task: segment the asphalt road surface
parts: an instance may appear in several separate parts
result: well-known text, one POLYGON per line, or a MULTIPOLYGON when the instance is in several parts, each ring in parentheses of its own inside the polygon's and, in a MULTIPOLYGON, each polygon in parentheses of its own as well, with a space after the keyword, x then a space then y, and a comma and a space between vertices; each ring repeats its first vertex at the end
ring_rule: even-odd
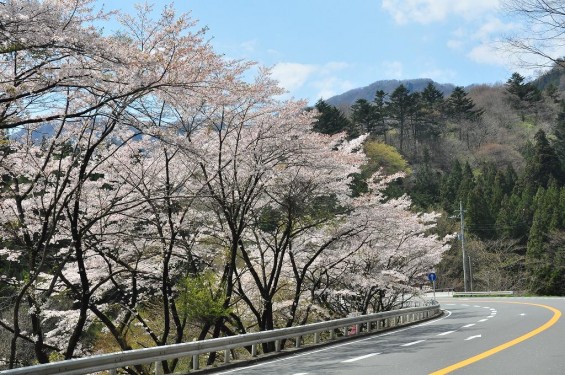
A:
POLYGON ((354 375, 371 374, 498 374, 527 375, 565 374, 565 317, 561 318, 561 311, 565 311, 565 298, 438 298, 445 313, 441 318, 421 324, 341 343, 330 347, 325 347, 243 367, 217 372, 221 374, 264 374, 314 375, 349 374, 354 375))

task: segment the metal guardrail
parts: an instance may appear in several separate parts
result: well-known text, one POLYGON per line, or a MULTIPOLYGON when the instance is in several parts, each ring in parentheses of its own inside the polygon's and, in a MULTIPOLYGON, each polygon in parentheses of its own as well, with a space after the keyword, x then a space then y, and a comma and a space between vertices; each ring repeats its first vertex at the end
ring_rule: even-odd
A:
POLYGON ((355 327, 354 335, 358 335, 363 332, 375 332, 432 318, 440 314, 440 305, 435 302, 431 305, 422 307, 416 307, 315 323, 306 325, 245 334, 193 342, 104 354, 45 364, 0 371, 1 375, 46 375, 57 374, 62 375, 85 374, 101 371, 108 371, 113 375, 117 374, 117 370, 124 367, 154 363, 154 370, 156 375, 162 375, 161 361, 179 358, 192 357, 193 370, 199 370, 199 355, 212 352, 224 352, 224 362, 229 363, 231 349, 252 346, 252 356, 257 356, 257 345, 270 342, 275 342, 275 351, 281 351, 281 340, 295 340, 295 347, 301 347, 303 336, 314 335, 314 344, 320 343, 321 333, 329 332, 331 341, 336 339, 336 330, 343 330, 347 336, 348 328, 355 327))
POLYGON ((515 293, 512 291, 481 291, 479 292, 453 292, 453 297, 462 297, 469 296, 467 297, 480 296, 507 296, 512 295, 515 293))

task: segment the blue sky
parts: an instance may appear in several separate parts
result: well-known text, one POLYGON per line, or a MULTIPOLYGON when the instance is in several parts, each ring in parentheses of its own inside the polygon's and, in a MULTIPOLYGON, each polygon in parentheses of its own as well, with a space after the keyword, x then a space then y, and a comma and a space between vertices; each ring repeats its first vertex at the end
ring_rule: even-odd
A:
MULTIPOLYGON (((474 83, 504 83, 515 70, 528 77, 533 77, 537 72, 522 69, 510 62, 514 60, 495 47, 493 42, 507 34, 517 32, 519 25, 509 19, 499 9, 499 0, 245 0, 178 0, 174 5, 179 12, 191 12, 191 16, 209 29, 207 33, 215 50, 229 58, 244 58, 272 68, 274 77, 289 91, 288 97, 307 100, 312 104, 321 97, 325 99, 353 88, 369 85, 374 81, 388 79, 430 78, 438 82, 465 86, 474 83)), ((126 12, 133 12, 133 0, 104 1, 106 10, 119 8, 126 12)), ((170 1, 153 1, 157 10, 170 1)))

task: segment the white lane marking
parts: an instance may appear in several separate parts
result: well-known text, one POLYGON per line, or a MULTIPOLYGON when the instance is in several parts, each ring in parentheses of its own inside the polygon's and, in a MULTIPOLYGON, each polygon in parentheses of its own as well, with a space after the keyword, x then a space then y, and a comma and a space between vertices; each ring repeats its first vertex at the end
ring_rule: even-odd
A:
POLYGON ((451 303, 449 304, 444 304, 447 306, 454 306, 457 304, 451 303))
POLYGON ((457 332, 455 331, 448 331, 441 333, 436 336, 441 336, 450 334, 454 332, 457 332))
POLYGON ((490 307, 486 306, 482 308, 486 309, 490 309, 490 307))
POLYGON ((364 359, 377 355, 381 354, 379 353, 372 353, 370 354, 365 355, 357 357, 356 357, 346 360, 345 360, 340 363, 348 363, 353 362, 364 359))
POLYGON ((425 340, 420 340, 412 342, 406 344, 400 345, 404 347, 415 345, 422 342, 427 341, 425 340))
POLYGON ((474 305, 475 308, 479 308, 482 306, 474 305))
POLYGON ((461 306, 469 307, 469 305, 467 304, 462 304, 461 306))
POLYGON ((489 319, 482 319, 477 322, 484 322, 488 320, 489 319))
POLYGON ((326 351, 344 346, 352 345, 361 342, 378 339, 384 336, 388 336, 416 328, 433 324, 448 318, 454 313, 448 310, 444 310, 447 314, 436 319, 397 330, 380 334, 362 339, 350 341, 342 344, 329 346, 318 350, 314 350, 299 354, 270 361, 262 362, 257 364, 229 370, 218 374, 225 374, 239 372, 247 369, 260 367, 271 364, 295 359, 299 357, 306 356, 317 353, 326 351))
POLYGON ((526 314, 525 313, 521 313, 520 316, 525 316, 526 314))
POLYGON ((462 327, 463 328, 467 328, 471 327, 475 325, 475 323, 471 323, 473 324, 468 324, 462 327))
POLYGON ((486 317, 489 319, 495 317, 493 316, 495 315, 491 315, 486 317))
POLYGON ((306 375, 309 373, 294 373, 296 374, 292 374, 295 375, 306 375))
POLYGON ((465 341, 471 340, 477 338, 481 338, 482 336, 480 333, 479 335, 471 336, 465 339, 465 341))

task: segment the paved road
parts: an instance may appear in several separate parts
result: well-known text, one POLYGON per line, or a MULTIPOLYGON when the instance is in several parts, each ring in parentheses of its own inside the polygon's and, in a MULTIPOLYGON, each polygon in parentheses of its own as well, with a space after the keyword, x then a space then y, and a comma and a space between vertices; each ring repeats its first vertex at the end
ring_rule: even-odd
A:
POLYGON ((560 318, 561 311, 565 311, 565 298, 438 298, 446 314, 442 318, 422 324, 311 351, 304 352, 251 366, 218 372, 224 374, 287 374, 292 375, 373 374, 500 374, 527 375, 565 374, 565 317, 560 318))

